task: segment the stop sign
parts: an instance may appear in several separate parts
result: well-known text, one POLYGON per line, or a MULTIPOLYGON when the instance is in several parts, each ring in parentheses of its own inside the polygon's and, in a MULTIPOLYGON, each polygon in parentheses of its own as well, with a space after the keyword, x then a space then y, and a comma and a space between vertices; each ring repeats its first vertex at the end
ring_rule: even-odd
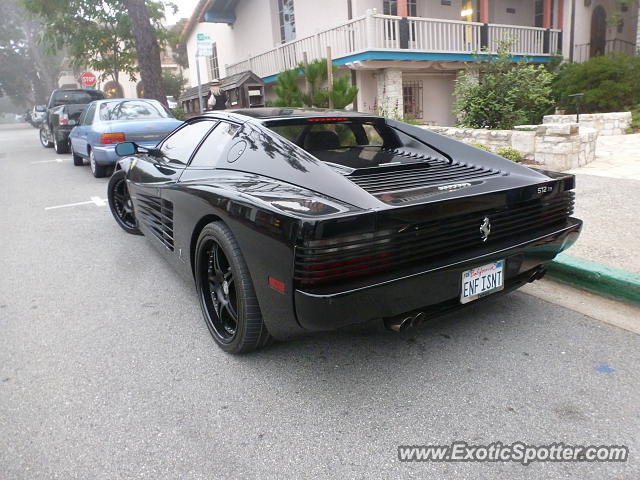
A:
POLYGON ((81 83, 85 86, 90 87, 95 85, 97 80, 96 76, 92 73, 88 72, 84 72, 80 77, 81 83))

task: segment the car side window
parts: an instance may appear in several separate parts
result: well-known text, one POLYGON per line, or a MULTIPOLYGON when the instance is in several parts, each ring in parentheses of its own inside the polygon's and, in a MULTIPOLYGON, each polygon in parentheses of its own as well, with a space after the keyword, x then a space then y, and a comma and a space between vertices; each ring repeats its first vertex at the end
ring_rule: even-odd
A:
POLYGON ((79 125, 83 125, 86 114, 88 109, 86 108, 85 107, 82 111, 77 123, 79 125))
POLYGON ((215 122, 210 120, 204 120, 185 125, 170 136, 163 142, 160 148, 165 161, 186 165, 193 152, 202 139, 210 129, 214 126, 215 122))
POLYGON ((199 168, 204 169, 215 168, 219 161, 222 154, 240 128, 239 125, 221 121, 207 137, 196 152, 189 166, 191 168, 199 168))
POLYGON ((96 104, 92 104, 86 111, 83 119, 81 125, 88 125, 92 124, 92 123, 96 108, 96 104))

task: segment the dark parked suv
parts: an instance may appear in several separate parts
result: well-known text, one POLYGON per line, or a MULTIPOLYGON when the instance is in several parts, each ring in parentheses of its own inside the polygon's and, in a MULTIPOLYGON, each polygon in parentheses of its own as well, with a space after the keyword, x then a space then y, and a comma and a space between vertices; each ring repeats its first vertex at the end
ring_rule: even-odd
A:
POLYGON ((69 153, 69 134, 75 125, 82 111, 87 104, 95 100, 99 100, 104 98, 104 94, 101 90, 78 89, 57 89, 52 92, 48 102, 45 117, 40 129, 40 141, 45 148, 55 147, 56 153, 69 153))

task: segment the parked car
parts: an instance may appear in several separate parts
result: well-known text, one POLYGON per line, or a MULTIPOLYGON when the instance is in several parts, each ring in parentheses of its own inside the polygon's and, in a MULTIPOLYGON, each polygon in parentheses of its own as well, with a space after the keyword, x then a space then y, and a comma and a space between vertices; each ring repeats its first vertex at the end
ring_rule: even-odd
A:
POLYGON ((240 354, 263 346, 272 338, 284 339, 301 333, 334 329, 356 323, 382 321, 389 329, 399 331, 419 324, 425 319, 513 290, 544 275, 547 263, 577 240, 583 222, 573 217, 574 177, 569 174, 538 171, 415 126, 393 120, 353 112, 266 108, 211 113, 192 118, 155 148, 148 150, 128 141, 115 147, 121 158, 108 186, 109 205, 116 221, 126 232, 144 235, 178 271, 195 282, 204 318, 215 341, 226 351, 240 354))
POLYGON ((175 119, 165 106, 156 100, 142 99, 109 99, 91 102, 82 114, 77 125, 70 133, 71 149, 75 166, 83 165, 85 158, 89 160, 92 172, 95 177, 103 177, 109 175, 115 166, 118 157, 115 151, 115 145, 120 142, 129 141, 134 141, 141 146, 149 148, 154 147, 172 131, 183 123, 179 120, 175 119))
POLYGON ((76 124, 78 119, 86 104, 96 100, 104 98, 104 94, 101 90, 79 89, 57 89, 52 92, 50 96, 44 118, 40 128, 39 137, 42 144, 45 148, 49 148, 54 147, 57 153, 69 153, 69 143, 68 139, 71 131, 76 124))
POLYGON ((168 108, 173 109, 177 107, 178 106, 177 102, 173 96, 171 95, 167 95, 169 96, 166 96, 168 108))
POLYGON ((35 105, 29 113, 29 117, 28 120, 31 125, 36 128, 39 128, 46 116, 46 105, 35 105))

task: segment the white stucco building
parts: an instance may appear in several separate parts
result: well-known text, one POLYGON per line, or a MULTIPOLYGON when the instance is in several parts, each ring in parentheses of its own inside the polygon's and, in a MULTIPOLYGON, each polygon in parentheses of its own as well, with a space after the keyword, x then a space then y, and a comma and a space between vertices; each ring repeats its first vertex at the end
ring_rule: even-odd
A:
POLYGON ((248 70, 253 71, 266 82, 268 99, 277 73, 297 66, 305 57, 309 60, 325 57, 327 45, 331 47, 334 63, 340 67, 340 74, 348 74, 360 90, 354 108, 367 113, 381 106, 389 110, 394 108, 427 124, 450 125, 456 121, 451 111, 455 75, 473 62, 494 52, 500 40, 511 39, 516 56, 538 63, 547 62, 555 53, 577 62, 613 50, 636 51, 638 6, 622 7, 618 0, 322 0, 201 0, 182 33, 187 40, 191 87, 196 85, 195 64, 199 61, 202 83, 248 70), (196 34, 202 32, 209 34, 214 42, 213 57, 196 58, 196 34))

